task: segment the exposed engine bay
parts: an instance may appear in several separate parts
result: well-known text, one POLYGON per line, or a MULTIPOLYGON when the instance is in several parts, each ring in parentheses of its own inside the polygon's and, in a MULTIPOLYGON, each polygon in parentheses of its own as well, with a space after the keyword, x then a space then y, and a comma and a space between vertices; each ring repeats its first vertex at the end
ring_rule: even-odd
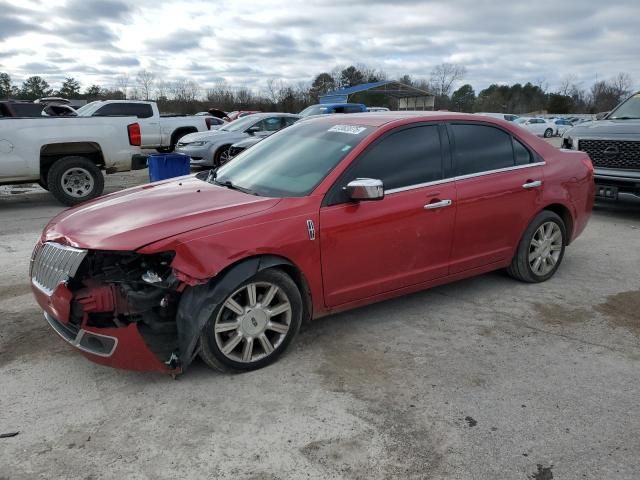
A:
POLYGON ((176 315, 182 289, 185 285, 176 279, 170 266, 174 254, 170 252, 153 255, 145 255, 129 252, 96 252, 88 253, 73 279, 69 281, 68 288, 73 294, 69 322, 78 327, 118 328, 135 324, 149 349, 169 368, 176 368, 179 362, 177 340, 176 315))

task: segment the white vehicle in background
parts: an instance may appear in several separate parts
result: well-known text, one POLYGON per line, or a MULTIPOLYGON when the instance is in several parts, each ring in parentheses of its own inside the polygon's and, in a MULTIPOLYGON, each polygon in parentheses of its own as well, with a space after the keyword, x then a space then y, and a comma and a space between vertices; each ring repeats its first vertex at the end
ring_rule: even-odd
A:
POLYGON ((50 191, 57 200, 69 206, 94 198, 102 194, 104 186, 103 172, 112 173, 146 168, 146 159, 140 154, 141 132, 136 117, 98 118, 64 117, 41 117, 37 118, 0 118, 0 185, 35 183, 50 191))
POLYGON ((553 120, 553 124, 554 123, 556 127, 555 131, 555 135, 562 136, 569 129, 573 127, 573 123, 567 119, 562 118, 558 118, 553 120))
POLYGON ((519 117, 514 123, 523 128, 538 136, 541 136, 545 138, 549 138, 553 136, 556 131, 556 126, 552 121, 541 118, 519 117))
POLYGON ((490 117, 494 118, 498 118, 506 121, 513 122, 519 118, 521 118, 517 115, 513 114, 501 113, 480 112, 476 114, 490 117))
POLYGON ((223 120, 210 116, 164 115, 160 115, 156 102, 146 101, 112 100, 91 102, 77 110, 78 116, 85 117, 99 117, 132 116, 137 117, 142 133, 142 149, 155 149, 162 152, 173 151, 180 138, 190 133, 202 132, 210 130, 215 130, 226 124, 223 120))

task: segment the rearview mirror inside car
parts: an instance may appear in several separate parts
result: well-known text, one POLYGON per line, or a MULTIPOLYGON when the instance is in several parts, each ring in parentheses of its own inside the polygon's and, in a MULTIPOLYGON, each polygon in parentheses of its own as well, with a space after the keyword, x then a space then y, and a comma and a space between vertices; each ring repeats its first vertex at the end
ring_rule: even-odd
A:
POLYGON ((345 189, 350 199, 354 201, 361 201, 382 200, 384 197, 384 186, 382 181, 378 179, 362 178, 358 178, 348 183, 345 189))

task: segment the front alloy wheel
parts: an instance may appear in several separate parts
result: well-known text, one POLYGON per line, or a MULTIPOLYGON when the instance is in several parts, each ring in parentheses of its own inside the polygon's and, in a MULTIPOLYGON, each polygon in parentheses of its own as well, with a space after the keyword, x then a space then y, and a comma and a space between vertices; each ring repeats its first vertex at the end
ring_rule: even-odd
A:
POLYGON ((272 269, 261 272, 234 290, 216 309, 201 338, 201 356, 208 365, 224 371, 240 371, 260 368, 274 361, 284 350, 298 331, 302 316, 302 302, 299 290, 289 276, 278 270, 272 269))
POLYGON ((529 263, 532 271, 539 276, 544 276, 551 272, 559 261, 563 246, 563 236, 559 226, 554 221, 548 221, 540 226, 536 231, 530 243, 529 252, 529 263))

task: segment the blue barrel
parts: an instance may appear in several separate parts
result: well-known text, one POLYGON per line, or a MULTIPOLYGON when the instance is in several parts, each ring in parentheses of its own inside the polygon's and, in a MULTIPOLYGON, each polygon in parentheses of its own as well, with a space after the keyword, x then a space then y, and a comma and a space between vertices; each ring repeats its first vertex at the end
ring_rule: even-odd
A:
POLYGON ((148 159, 149 177, 151 182, 154 182, 190 174, 190 165, 191 159, 188 155, 172 153, 170 154, 153 154, 149 155, 148 159))

